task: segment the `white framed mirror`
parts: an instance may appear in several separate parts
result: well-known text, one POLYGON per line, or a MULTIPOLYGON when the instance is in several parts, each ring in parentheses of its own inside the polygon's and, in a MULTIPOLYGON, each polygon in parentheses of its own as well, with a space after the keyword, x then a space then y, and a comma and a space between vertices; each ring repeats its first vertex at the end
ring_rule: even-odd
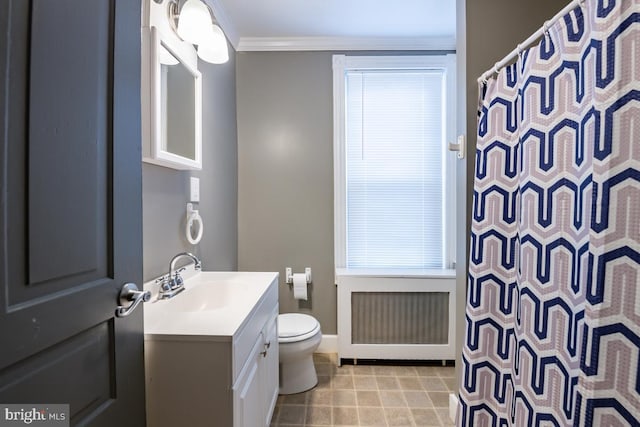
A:
POLYGON ((174 37, 164 35, 155 27, 151 27, 149 35, 147 81, 148 94, 143 94, 143 98, 149 102, 143 108, 148 132, 143 137, 143 161, 177 169, 184 169, 198 170, 202 168, 202 91, 201 74, 197 68, 197 58, 192 46, 185 44, 174 37))

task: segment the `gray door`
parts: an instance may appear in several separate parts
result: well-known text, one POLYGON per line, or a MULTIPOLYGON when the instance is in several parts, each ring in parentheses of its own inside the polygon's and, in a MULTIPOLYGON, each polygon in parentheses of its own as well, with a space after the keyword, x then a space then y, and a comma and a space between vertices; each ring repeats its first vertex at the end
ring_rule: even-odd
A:
POLYGON ((140 308, 127 318, 114 317, 119 291, 126 282, 142 283, 141 240, 140 87, 140 1, 131 0, 4 0, 0 1, 0 327, 0 403, 70 403, 71 425, 120 426, 143 426, 145 422, 142 317, 140 308))

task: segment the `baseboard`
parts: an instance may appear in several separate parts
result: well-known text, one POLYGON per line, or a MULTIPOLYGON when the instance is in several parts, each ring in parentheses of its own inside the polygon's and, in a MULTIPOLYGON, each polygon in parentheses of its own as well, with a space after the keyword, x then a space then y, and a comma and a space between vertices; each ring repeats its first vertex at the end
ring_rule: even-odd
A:
POLYGON ((451 420, 451 421, 455 423, 456 414, 458 405, 458 398, 456 394, 450 392, 449 397, 449 416, 451 420))
POLYGON ((338 353, 338 344, 337 335, 327 335, 323 334, 321 343, 315 353, 338 353))

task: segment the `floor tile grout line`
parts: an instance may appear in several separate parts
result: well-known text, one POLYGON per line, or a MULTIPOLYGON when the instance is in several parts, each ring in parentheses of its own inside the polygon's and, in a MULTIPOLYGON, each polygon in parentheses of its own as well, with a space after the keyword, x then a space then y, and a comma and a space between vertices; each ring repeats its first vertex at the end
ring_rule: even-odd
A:
POLYGON ((374 378, 378 394, 378 398, 380 402, 381 410, 384 422, 386 427, 389 427, 389 423, 386 416, 386 413, 382 400, 381 392, 379 384, 377 380, 378 378, 377 374, 375 373, 375 369, 372 369, 372 370, 374 374, 374 378))
MULTIPOLYGON (((404 364, 400 366, 392 365, 380 365, 380 368, 360 371, 352 368, 341 372, 346 375, 339 375, 332 364, 328 363, 328 386, 325 391, 330 394, 337 390, 350 391, 355 401, 356 419, 359 425, 363 423, 359 409, 367 406, 361 405, 357 392, 368 391, 374 391, 380 401, 380 406, 372 406, 380 409, 384 421, 380 424, 390 427, 386 417, 387 409, 402 408, 409 418, 411 424, 417 426, 417 421, 413 415, 413 409, 420 408, 433 410, 436 415, 435 419, 442 424, 446 406, 436 407, 431 400, 430 392, 447 394, 451 392, 445 379, 452 378, 449 372, 431 371, 422 371, 422 376, 416 366, 409 371, 404 364), (382 393, 387 391, 394 391, 400 394, 396 398, 401 406, 385 407, 381 401, 382 393), (429 402, 423 407, 416 403, 416 407, 410 407, 408 393, 420 392, 427 397, 429 402), (355 378, 362 375, 371 376, 375 381, 372 388, 366 387, 360 390, 355 383, 355 378), (378 381, 379 377, 386 377, 393 378, 396 388, 382 389, 378 381), (434 390, 427 389, 425 377, 437 381, 440 385, 434 390), (409 383, 407 390, 400 380, 401 378, 410 383, 405 378, 418 378, 418 387, 409 383), (344 388, 336 389, 333 381, 334 377, 345 377, 349 378, 341 380, 344 388)), ((313 405, 310 394, 305 394, 304 400, 304 422, 298 427, 311 427, 313 420, 307 418, 311 417, 310 412, 313 406, 328 406, 323 404, 313 405)), ((337 407, 333 403, 327 408, 332 408, 330 423, 335 424, 333 409, 337 407)), ((302 402, 286 403, 281 401, 280 405, 300 404, 302 402)), ((280 415, 279 413, 273 427, 279 425, 280 415)), ((324 359, 315 362, 320 364, 324 359)), ((448 423, 448 417, 444 420, 448 423)))

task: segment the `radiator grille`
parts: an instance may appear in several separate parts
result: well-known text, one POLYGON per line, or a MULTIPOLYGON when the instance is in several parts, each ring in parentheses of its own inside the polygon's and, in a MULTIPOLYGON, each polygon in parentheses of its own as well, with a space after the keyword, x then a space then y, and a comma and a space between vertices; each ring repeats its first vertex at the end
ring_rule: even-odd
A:
POLYGON ((351 301, 352 305, 352 344, 448 344, 449 314, 449 292, 353 292, 351 301))

